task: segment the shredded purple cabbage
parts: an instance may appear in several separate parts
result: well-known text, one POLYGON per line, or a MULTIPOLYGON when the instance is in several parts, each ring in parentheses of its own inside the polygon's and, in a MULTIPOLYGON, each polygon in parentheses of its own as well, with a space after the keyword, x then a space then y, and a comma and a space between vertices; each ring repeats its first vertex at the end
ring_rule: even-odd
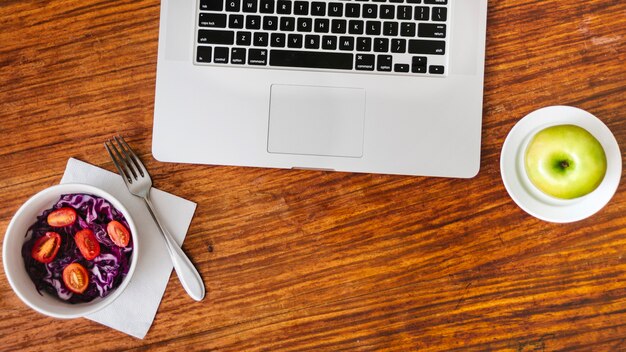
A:
POLYGON ((127 247, 121 248, 114 244, 109 237, 106 230, 107 224, 113 220, 117 220, 130 230, 124 215, 103 198, 87 194, 67 194, 62 196, 52 208, 46 210, 38 217, 36 222, 30 227, 26 236, 32 232, 31 238, 26 241, 22 247, 22 254, 27 272, 34 283, 38 292, 44 291, 65 301, 72 303, 88 302, 98 297, 105 297, 121 283, 129 271, 133 249, 132 236, 127 247), (45 264, 37 261, 30 255, 35 242, 49 230, 58 233, 61 237, 61 245, 55 258, 52 262, 45 264), (63 269, 68 265, 77 261, 86 268, 89 274, 89 283, 86 291, 81 294, 76 294, 66 288, 62 278, 63 269), (87 228, 91 229, 100 243, 100 254, 91 261, 85 259, 78 248, 74 240, 74 234, 81 230, 87 228), (76 222, 70 226, 60 228, 48 226, 47 217, 49 213, 63 207, 70 207, 76 210, 78 217, 76 222))

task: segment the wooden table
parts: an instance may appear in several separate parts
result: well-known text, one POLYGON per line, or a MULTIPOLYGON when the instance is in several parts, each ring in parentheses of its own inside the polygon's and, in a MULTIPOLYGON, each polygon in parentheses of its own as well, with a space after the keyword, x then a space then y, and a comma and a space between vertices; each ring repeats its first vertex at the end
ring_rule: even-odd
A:
POLYGON ((152 327, 143 341, 84 319, 65 321, 45 317, 27 308, 10 289, 3 270, 0 274, 0 350, 41 351, 95 350, 338 351, 436 351, 499 350, 508 351, 561 350, 626 351, 626 193, 622 184, 609 204, 597 214, 579 222, 558 225, 527 216, 509 197, 500 178, 499 159, 504 138, 517 121, 536 108, 559 104, 577 106, 597 115, 613 132, 623 150, 626 142, 626 2, 619 0, 569 1, 491 0, 489 8, 481 172, 470 180, 157 163, 150 153, 160 3, 156 0, 84 1, 3 0, 0 4, 0 229, 2 235, 17 208, 33 193, 59 182, 69 156, 114 171, 102 143, 117 133, 124 135, 148 165, 156 187, 197 202, 198 207, 183 247, 199 269, 207 288, 206 300, 196 304, 186 295, 175 276, 171 278, 152 327))

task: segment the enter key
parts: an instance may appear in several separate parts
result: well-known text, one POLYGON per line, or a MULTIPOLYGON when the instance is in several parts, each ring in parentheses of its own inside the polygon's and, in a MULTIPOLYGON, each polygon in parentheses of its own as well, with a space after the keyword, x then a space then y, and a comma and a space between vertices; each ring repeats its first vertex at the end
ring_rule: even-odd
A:
POLYGON ((426 38, 446 38, 446 26, 447 25, 443 24, 420 23, 418 26, 418 36, 426 38))

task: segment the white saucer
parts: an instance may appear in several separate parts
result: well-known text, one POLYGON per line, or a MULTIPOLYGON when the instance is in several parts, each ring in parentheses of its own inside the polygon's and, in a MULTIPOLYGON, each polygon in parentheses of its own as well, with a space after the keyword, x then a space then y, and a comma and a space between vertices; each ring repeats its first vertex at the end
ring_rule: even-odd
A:
POLYGON ((619 147, 615 138, 612 133, 604 123, 593 115, 583 110, 567 106, 551 106, 534 111, 523 118, 512 128, 503 145, 500 160, 501 174, 504 185, 509 194, 518 206, 529 214, 540 219, 551 222, 560 223, 574 222, 588 217, 596 213, 608 203, 616 191, 620 180, 622 169, 622 159, 619 147), (563 200, 546 195, 535 187, 525 174, 523 158, 525 149, 531 138, 535 133, 547 127, 561 124, 571 124, 579 126, 590 132, 601 144, 605 151, 607 159, 607 169, 605 177, 597 189, 585 196, 570 200, 563 200))

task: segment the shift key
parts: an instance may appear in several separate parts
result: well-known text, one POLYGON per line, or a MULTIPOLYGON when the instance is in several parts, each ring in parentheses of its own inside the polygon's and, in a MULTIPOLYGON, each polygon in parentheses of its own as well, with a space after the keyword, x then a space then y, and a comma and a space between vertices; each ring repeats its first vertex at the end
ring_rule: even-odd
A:
POLYGON ((234 32, 232 31, 215 30, 205 29, 200 29, 198 32, 198 43, 205 44, 215 44, 230 45, 234 44, 234 32))
POLYGON ((408 52, 412 54, 421 54, 444 55, 445 53, 445 47, 446 43, 445 41, 429 40, 409 40, 408 52))

